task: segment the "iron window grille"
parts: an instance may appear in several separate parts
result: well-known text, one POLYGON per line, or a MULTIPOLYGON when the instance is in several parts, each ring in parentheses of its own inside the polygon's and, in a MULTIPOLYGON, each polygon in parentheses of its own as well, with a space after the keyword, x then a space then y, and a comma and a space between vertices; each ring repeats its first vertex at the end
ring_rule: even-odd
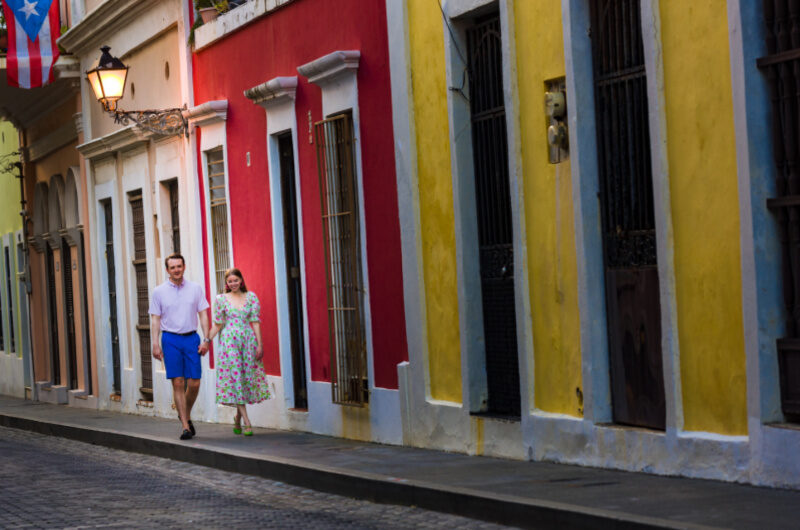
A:
POLYGON ((355 143, 352 116, 348 113, 335 116, 315 124, 315 138, 316 142, 326 269, 328 313, 331 359, 332 399, 335 404, 362 406, 368 401, 367 365, 364 320, 364 296, 361 263, 361 245, 355 157, 355 143))
POLYGON ((212 234, 214 254, 214 261, 216 282, 218 294, 224 292, 225 280, 224 276, 231 264, 229 245, 228 214, 224 157, 222 146, 206 152, 207 169, 209 192, 209 200, 212 234))
POLYGON ((785 309, 785 336, 777 340, 777 347, 782 411, 790 421, 800 421, 800 167, 800 149, 797 142, 800 137, 800 121, 797 116, 800 109, 800 7, 797 2, 786 0, 763 0, 762 5, 766 28, 766 40, 767 56, 757 59, 757 65, 767 77, 772 109, 773 156, 776 168, 775 183, 777 197, 768 200, 767 204, 777 219, 782 250, 783 294, 785 309))
POLYGON ((177 179, 174 179, 169 182, 168 186, 170 210, 171 224, 172 245, 174 253, 180 253, 180 230, 179 213, 178 208, 179 204, 178 183, 177 179))

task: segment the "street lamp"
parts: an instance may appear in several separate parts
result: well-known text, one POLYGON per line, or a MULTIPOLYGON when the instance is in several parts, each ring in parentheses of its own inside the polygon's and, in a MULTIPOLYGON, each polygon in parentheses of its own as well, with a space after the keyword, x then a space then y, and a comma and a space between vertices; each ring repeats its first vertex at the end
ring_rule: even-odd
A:
POLYGON ((102 53, 96 67, 86 73, 87 79, 91 86, 98 101, 103 105, 103 109, 114 117, 115 123, 126 125, 134 122, 141 127, 152 132, 163 135, 173 135, 188 134, 188 125, 184 114, 185 108, 174 108, 157 110, 125 111, 119 109, 117 103, 123 97, 128 68, 120 59, 111 55, 109 46, 104 46, 100 48, 102 53))

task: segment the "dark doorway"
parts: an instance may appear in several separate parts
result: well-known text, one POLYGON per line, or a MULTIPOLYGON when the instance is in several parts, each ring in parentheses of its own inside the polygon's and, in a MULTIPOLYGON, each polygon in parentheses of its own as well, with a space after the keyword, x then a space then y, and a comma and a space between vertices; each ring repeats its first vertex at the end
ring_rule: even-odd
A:
POLYGON ((139 340, 141 377, 142 385, 139 390, 147 401, 152 401, 153 397, 152 362, 150 338, 149 313, 149 297, 148 288, 145 225, 141 189, 128 195, 131 211, 134 252, 132 263, 135 275, 135 279, 137 306, 137 321, 136 328, 139 340))
POLYGON ((105 255, 107 268, 108 288, 109 316, 109 321, 111 337, 112 353, 113 377, 112 389, 114 393, 121 394, 121 373, 120 356, 119 335, 117 317, 117 304, 113 230, 113 218, 111 202, 109 199, 103 202, 106 237, 105 247, 106 247, 105 255))
POLYGON ((66 326, 67 338, 66 345, 68 349, 67 354, 70 389, 78 389, 77 359, 75 325, 74 302, 74 291, 73 286, 71 250, 69 245, 63 237, 61 243, 61 258, 65 305, 66 326))
POLYGON ((499 17, 497 13, 477 19, 467 31, 470 111, 478 229, 478 235, 487 381, 487 413, 515 417, 520 416, 520 384, 516 327, 514 280, 514 256, 505 111, 502 72, 502 43, 499 17))
POLYGON ((59 347, 57 305, 56 291, 55 260, 52 249, 48 243, 46 246, 46 269, 48 288, 48 324, 50 335, 51 369, 52 381, 55 386, 61 384, 60 359, 59 347))
POLYGON ((292 138, 291 133, 284 133, 277 138, 279 152, 285 250, 289 313, 294 395, 294 408, 304 409, 308 407, 306 380, 304 336, 303 331, 303 307, 298 217, 297 210, 297 192, 296 188, 292 138))
POLYGON ((614 422, 663 430, 665 426, 665 401, 662 362, 659 280, 657 263, 646 80, 639 1, 593 0, 591 4, 591 32, 593 59, 601 215, 603 239, 610 374, 614 422))

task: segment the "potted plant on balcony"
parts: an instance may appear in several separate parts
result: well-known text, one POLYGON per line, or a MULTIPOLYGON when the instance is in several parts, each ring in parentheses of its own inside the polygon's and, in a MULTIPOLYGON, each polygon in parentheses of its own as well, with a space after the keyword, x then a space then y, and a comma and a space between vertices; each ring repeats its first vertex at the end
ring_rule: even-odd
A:
POLYGON ((203 23, 209 22, 217 17, 221 13, 228 11, 229 7, 227 0, 195 0, 195 7, 199 13, 203 23))

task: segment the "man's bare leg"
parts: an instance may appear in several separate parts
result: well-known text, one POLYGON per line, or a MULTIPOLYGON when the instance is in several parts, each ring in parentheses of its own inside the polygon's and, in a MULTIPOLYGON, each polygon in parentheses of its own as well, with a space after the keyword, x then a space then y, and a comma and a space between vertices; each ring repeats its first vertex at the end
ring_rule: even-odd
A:
MULTIPOLYGON (((181 422, 184 430, 189 430, 187 407, 187 398, 188 392, 184 392, 184 378, 182 377, 172 378, 173 392, 173 399, 181 422)), ((196 391, 194 397, 192 400, 192 405, 196 396, 196 391)))
POLYGON ((187 381, 185 396, 186 415, 187 423, 191 418, 191 411, 198 395, 199 390, 200 386, 200 379, 196 379, 188 378, 187 381))

